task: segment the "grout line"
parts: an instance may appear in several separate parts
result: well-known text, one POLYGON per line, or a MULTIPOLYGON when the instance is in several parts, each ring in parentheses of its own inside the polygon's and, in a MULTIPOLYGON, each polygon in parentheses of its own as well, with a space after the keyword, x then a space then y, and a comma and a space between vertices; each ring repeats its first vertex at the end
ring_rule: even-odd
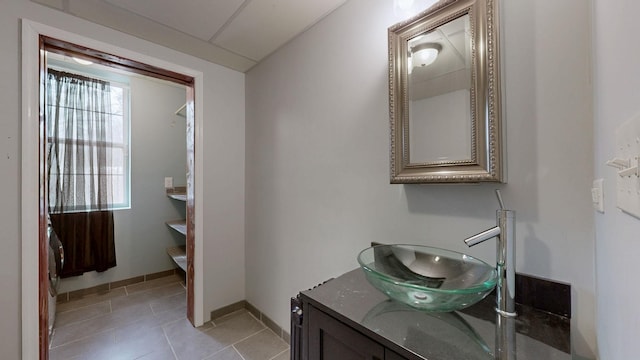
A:
MULTIPOLYGON (((290 347, 290 335, 285 337, 286 332, 285 328, 281 327, 276 324, 261 311, 252 304, 245 300, 244 309, 240 309, 247 311, 251 316, 271 330, 276 336, 282 340, 290 347), (278 331, 277 332, 268 325, 264 319, 266 318, 277 327, 278 331), (249 309, 253 309, 259 314, 257 316, 249 309)), ((232 313, 222 316, 224 317, 232 313)))
MULTIPOLYGON (((121 286, 114 288, 113 284, 118 282, 130 280, 137 278, 138 276, 132 278, 115 281, 108 282, 87 288, 89 289, 106 285, 107 287, 107 292, 120 288, 120 287, 125 288, 125 293, 127 293, 126 288, 129 286, 140 284, 151 281, 164 278, 165 277, 176 276, 176 269, 173 269, 173 272, 167 275, 159 277, 156 277, 150 280, 147 279, 148 277, 156 275, 163 272, 152 273, 148 274, 140 275, 144 280, 126 285, 121 286)), ((59 293, 58 296, 62 295, 67 298, 61 302, 67 302, 72 301, 70 298, 70 294, 77 291, 88 290, 86 289, 79 289, 77 290, 68 291, 63 293, 59 293)), ((77 301, 88 296, 98 294, 93 292, 82 295, 77 301)), ((182 286, 186 288, 186 284, 182 286)))
MULTIPOLYGON (((262 318, 268 318, 264 313, 251 304, 245 301, 245 306, 241 309, 230 312, 224 315, 218 317, 217 319, 221 319, 229 316, 235 313, 243 311, 247 312, 253 318, 261 323, 267 328, 271 330, 277 337, 283 341, 290 347, 290 335, 285 337, 286 330, 276 324, 278 330, 277 332, 269 326, 267 324, 262 318), (255 309, 258 313, 258 317, 249 309, 251 308, 255 309)), ((212 318, 211 322, 215 324, 212 318)))
POLYGON ((266 324, 261 320, 261 315, 260 318, 256 317, 251 311, 247 311, 247 313, 257 321, 258 321, 264 325, 265 325, 266 328, 266 324))
POLYGON ((263 332, 268 329, 266 328, 266 326, 265 328, 258 331, 238 341, 233 344, 234 345, 246 340, 263 332))
POLYGON ((136 357, 132 360, 136 360, 141 359, 146 356, 151 354, 155 351, 151 350, 150 351, 146 353, 136 357))
POLYGON ((165 339, 170 348, 175 359, 178 359, 178 357, 172 344, 167 335, 166 330, 164 326, 161 326, 165 339))
POLYGON ((98 305, 105 302, 112 300, 110 299, 105 299, 105 300, 77 307, 75 307, 62 311, 58 311, 59 305, 61 304, 57 304, 56 311, 56 315, 70 312, 74 311, 81 310, 88 307, 98 305))
POLYGON ((277 354, 268 360, 272 360, 276 359, 276 358, 290 350, 290 349, 288 346, 287 349, 286 349, 281 352, 277 354))
POLYGON ((242 360, 246 360, 234 345, 231 345, 231 346, 234 350, 240 357, 242 360))
POLYGON ((238 352, 233 346, 233 344, 229 345, 228 345, 218 350, 213 353, 209 354, 205 356, 204 360, 209 359, 226 350, 230 348, 231 348, 242 357, 238 352))
POLYGON ((265 329, 262 329, 237 341, 233 343, 232 342, 232 346, 237 344, 250 338, 266 330, 268 328, 263 328, 265 329))
MULTIPOLYGON (((222 316, 217 317, 216 320, 227 319, 228 319, 246 312, 252 315, 250 312, 243 308, 244 309, 239 309, 226 314, 222 316)), ((257 319, 255 320, 259 321, 261 320, 257 319)), ((225 321, 221 321, 222 324, 225 321)))
MULTIPOLYGON (((240 353, 235 346, 241 342, 242 342, 265 331, 270 331, 273 335, 277 337, 284 342, 284 340, 280 339, 274 331, 265 325, 266 326, 262 329, 242 339, 235 342, 231 345, 234 349, 241 357, 243 360, 245 359, 240 353)), ((281 352, 270 358, 269 360, 272 360, 284 353, 290 349, 290 346, 287 346, 287 348, 281 352)))
POLYGON ((102 335, 106 333, 111 331, 115 331, 115 328, 111 328, 100 331, 99 331, 95 333, 85 336, 74 338, 71 340, 64 343, 53 346, 53 341, 49 348, 50 349, 55 349, 60 347, 65 346, 85 340, 95 336, 102 335))
MULTIPOLYGON (((94 315, 90 317, 86 317, 75 320, 62 325, 56 325, 54 321, 54 330, 59 329, 63 329, 69 326, 75 325, 79 323, 84 322, 102 317, 112 313, 111 305, 109 300, 109 312, 94 315)), ((56 312, 56 320, 60 314, 65 314, 74 311, 80 310, 93 305, 87 305, 87 306, 69 310, 61 312, 56 312)), ((92 304, 94 305, 98 305, 102 303, 92 304)))

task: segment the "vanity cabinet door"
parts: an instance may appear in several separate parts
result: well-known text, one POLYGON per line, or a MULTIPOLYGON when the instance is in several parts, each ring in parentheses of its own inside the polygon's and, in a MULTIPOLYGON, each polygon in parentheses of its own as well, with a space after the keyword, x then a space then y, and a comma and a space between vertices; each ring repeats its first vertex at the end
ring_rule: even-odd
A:
POLYGON ((406 360, 408 359, 388 349, 385 349, 385 360, 406 360))
POLYGON ((308 360, 381 360, 385 359, 385 350, 383 346, 344 324, 312 306, 308 306, 307 314, 308 328, 308 360))

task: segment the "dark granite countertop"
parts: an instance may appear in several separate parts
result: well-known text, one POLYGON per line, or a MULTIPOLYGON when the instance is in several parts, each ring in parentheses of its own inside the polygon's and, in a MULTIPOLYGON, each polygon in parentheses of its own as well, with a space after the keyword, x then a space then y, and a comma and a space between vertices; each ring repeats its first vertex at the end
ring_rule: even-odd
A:
MULTIPOLYGON (((392 350, 409 359, 447 360, 460 359, 494 359, 496 328, 495 298, 491 296, 465 310, 446 313, 430 313, 417 310, 392 300, 371 286, 367 281, 362 270, 358 268, 313 289, 301 293, 302 299, 392 350)), ((509 325, 515 328, 515 350, 518 360, 555 359, 559 360, 570 359, 570 319, 524 306, 517 306, 518 317, 514 320, 510 320, 509 325)))

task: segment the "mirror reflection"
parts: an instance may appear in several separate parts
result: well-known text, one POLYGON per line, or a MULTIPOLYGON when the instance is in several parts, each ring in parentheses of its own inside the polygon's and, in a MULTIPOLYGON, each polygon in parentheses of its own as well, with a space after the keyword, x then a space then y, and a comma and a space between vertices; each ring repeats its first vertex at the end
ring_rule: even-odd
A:
POLYGON ((408 41, 409 52, 407 61, 409 96, 410 157, 413 163, 434 163, 455 160, 471 161, 471 132, 472 128, 471 109, 471 47, 469 14, 467 14, 440 26, 433 30, 417 35, 408 41))

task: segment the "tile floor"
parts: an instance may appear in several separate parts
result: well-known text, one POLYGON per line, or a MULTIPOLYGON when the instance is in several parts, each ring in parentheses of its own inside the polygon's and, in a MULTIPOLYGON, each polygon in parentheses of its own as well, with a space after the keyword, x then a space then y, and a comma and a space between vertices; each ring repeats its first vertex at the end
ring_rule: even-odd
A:
POLYGON ((57 315, 50 348, 50 360, 74 360, 78 359, 105 360, 127 360, 132 359, 161 360, 286 360, 290 358, 288 344, 244 309, 214 320, 198 328, 193 328, 186 318, 186 294, 184 284, 178 275, 166 277, 123 287, 101 294, 88 296, 81 299, 57 304, 57 315))

